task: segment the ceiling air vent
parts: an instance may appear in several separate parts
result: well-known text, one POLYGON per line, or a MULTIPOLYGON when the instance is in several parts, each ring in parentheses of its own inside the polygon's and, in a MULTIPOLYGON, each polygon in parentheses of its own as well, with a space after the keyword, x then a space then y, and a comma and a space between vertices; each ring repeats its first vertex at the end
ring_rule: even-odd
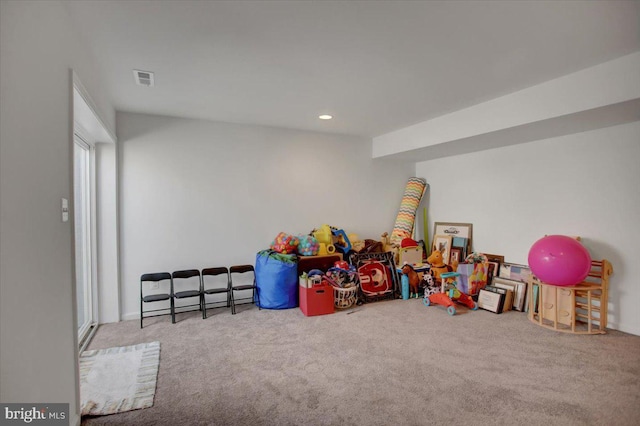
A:
POLYGON ((133 70, 134 75, 134 79, 137 85, 152 87, 154 86, 154 75, 152 72, 139 70, 133 70))

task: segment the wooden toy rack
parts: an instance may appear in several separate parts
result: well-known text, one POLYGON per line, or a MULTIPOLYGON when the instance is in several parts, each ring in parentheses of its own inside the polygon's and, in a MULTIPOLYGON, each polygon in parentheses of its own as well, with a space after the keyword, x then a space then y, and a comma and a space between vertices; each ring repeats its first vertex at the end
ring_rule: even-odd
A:
POLYGON ((577 334, 606 334, 608 299, 609 276, 614 272, 610 263, 605 259, 600 261, 592 261, 590 272, 583 282, 574 286, 556 286, 542 282, 532 275, 529 279, 529 307, 528 318, 533 322, 541 326, 558 331, 577 334))

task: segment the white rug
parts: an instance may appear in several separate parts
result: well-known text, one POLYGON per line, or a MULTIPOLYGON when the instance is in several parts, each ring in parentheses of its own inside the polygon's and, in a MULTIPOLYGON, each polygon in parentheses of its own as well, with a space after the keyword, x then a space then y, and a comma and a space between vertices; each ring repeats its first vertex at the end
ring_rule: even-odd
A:
POLYGON ((153 406, 158 372, 160 349, 160 342, 155 341, 132 346, 86 351, 81 354, 79 360, 80 370, 81 402, 81 415, 104 415, 145 408, 153 406))

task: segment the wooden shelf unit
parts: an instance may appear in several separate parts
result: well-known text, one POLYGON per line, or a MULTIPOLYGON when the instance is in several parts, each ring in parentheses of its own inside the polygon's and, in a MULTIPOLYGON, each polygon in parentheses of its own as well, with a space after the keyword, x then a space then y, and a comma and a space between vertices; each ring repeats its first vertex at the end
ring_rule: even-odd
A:
POLYGON ((579 334, 606 334, 607 321, 609 277, 613 271, 611 264, 605 259, 600 261, 592 261, 590 272, 583 282, 574 286, 556 286, 542 282, 532 275, 529 279, 529 286, 528 297, 529 309, 528 316, 531 321, 541 326, 558 331, 579 334))

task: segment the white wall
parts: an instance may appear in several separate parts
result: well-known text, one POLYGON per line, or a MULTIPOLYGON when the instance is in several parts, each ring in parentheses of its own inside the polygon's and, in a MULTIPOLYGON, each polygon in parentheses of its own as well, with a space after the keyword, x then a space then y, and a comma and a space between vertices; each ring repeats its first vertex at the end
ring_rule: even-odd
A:
POLYGON ((325 223, 342 228, 361 237, 378 239, 383 232, 391 232, 407 180, 413 172, 414 164, 371 159, 371 143, 365 139, 281 129, 125 113, 117 113, 120 156, 120 208, 123 317, 129 319, 139 317, 139 276, 148 272, 254 263, 257 251, 267 248, 279 231, 303 235, 325 223))
POLYGON ((416 175, 425 177, 430 185, 428 202, 430 229, 435 221, 469 222, 474 224, 474 250, 505 255, 507 261, 526 264, 530 245, 546 234, 580 235, 594 260, 605 258, 612 262, 614 270, 610 283, 609 327, 640 335, 640 310, 636 307, 640 297, 640 288, 637 284, 640 270, 637 254, 640 237, 640 192, 638 188, 640 181, 640 121, 628 124, 518 145, 417 163, 416 175))
POLYGON ((78 422, 77 330, 75 316, 72 222, 61 222, 60 198, 72 198, 72 155, 71 68, 75 69, 96 102, 104 120, 111 128, 115 119, 115 113, 105 92, 91 55, 73 31, 73 25, 64 7, 58 2, 2 2, 0 6, 0 113, 2 124, 0 131, 0 292, 0 398, 3 402, 53 402, 70 403, 71 416, 70 425, 78 422))

